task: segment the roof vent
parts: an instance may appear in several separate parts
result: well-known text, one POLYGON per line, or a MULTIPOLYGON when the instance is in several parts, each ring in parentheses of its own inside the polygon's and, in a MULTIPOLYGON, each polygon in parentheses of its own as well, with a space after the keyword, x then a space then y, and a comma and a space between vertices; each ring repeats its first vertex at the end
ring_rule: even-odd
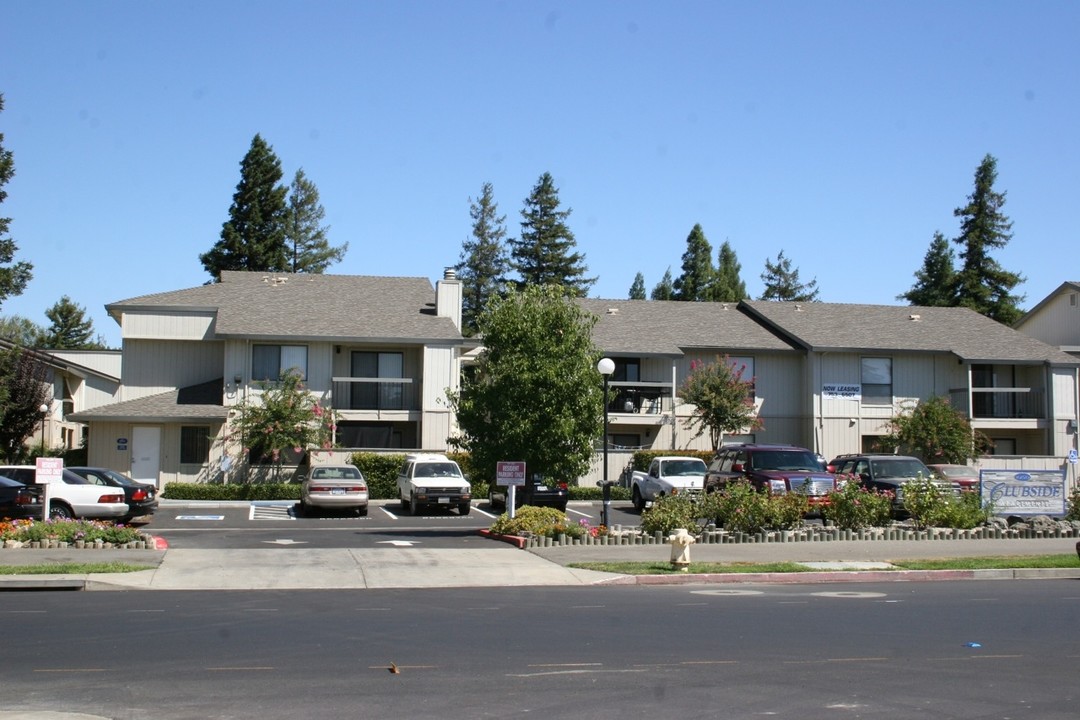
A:
POLYGON ((618 308, 609 308, 605 311, 607 315, 616 315, 620 312, 618 308))
POLYGON ((912 314, 908 316, 911 321, 916 321, 916 322, 921 320, 921 315, 919 314, 912 314))
POLYGON ((444 274, 443 278, 446 280, 454 280, 457 278, 456 271, 455 267, 446 267, 444 270, 444 274))
POLYGON ((796 312, 800 312, 802 311, 802 307, 801 304, 796 304, 795 307, 796 312))

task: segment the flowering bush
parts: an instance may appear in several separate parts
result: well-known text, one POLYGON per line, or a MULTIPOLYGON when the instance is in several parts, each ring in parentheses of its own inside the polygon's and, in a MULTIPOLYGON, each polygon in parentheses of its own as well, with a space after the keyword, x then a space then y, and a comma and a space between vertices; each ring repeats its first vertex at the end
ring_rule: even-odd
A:
POLYGON ((1066 519, 1073 521, 1080 521, 1080 487, 1075 487, 1071 493, 1067 501, 1067 510, 1066 519))
POLYGON ((869 490, 861 485, 856 475, 837 475, 837 489, 828 495, 828 504, 822 509, 825 519, 842 529, 854 530, 887 525, 891 519, 894 494, 889 491, 869 490))
POLYGON ((124 544, 142 539, 142 533, 136 528, 99 521, 85 520, 50 520, 44 521, 26 520, 0 521, 0 541, 12 540, 25 543, 46 540, 54 540, 73 544, 80 540, 90 543, 100 540, 105 543, 124 544))
POLYGON ((701 509, 695 501, 685 494, 662 496, 653 502, 652 506, 644 511, 641 516, 641 530, 649 535, 660 532, 666 535, 677 528, 685 528, 690 531, 698 525, 698 519, 701 515, 701 509))

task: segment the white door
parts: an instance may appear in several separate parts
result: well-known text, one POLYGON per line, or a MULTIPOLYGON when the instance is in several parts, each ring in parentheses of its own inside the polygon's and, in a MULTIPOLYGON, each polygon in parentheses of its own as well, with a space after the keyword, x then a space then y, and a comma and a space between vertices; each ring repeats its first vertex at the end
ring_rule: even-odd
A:
POLYGON ((158 485, 160 461, 161 428, 156 426, 134 426, 132 436, 132 453, 131 478, 137 481, 158 485))

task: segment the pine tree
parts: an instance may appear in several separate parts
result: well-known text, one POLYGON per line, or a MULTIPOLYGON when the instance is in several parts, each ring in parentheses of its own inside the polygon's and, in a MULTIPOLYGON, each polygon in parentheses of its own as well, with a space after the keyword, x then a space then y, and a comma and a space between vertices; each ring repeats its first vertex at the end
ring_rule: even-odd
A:
POLYGON ((946 307, 955 305, 955 294, 956 272, 954 268, 954 254, 949 242, 941 232, 935 232, 932 242, 924 258, 922 268, 915 273, 916 282, 911 289, 897 297, 898 300, 905 300, 912 305, 946 307))
POLYGON ((42 347, 50 349, 103 349, 101 343, 92 341, 94 334, 92 320, 85 317, 85 308, 73 302, 66 294, 45 313, 51 323, 50 327, 45 330, 42 340, 42 347))
POLYGON ((718 266, 710 294, 710 299, 717 302, 738 302, 749 297, 746 288, 745 283, 741 278, 741 265, 738 261, 736 254, 728 241, 724 241, 718 253, 718 266))
POLYGON ((674 282, 675 299, 683 301, 701 301, 709 299, 709 290, 714 282, 715 270, 712 264, 712 248, 707 240, 700 224, 695 224, 686 240, 686 250, 682 257, 682 273, 674 282))
POLYGON ((818 294, 816 279, 804 284, 800 282, 798 269, 791 270, 791 260, 785 257, 782 249, 774 265, 766 258, 765 271, 760 276, 765 285, 764 293, 758 299, 765 300, 792 301, 797 302, 811 302, 817 300, 818 294))
POLYGON ((655 286, 651 292, 650 297, 653 300, 671 300, 675 299, 675 293, 670 266, 666 271, 660 282, 655 286))
MULTIPOLYGON (((20 295, 32 277, 33 264, 23 261, 13 262, 18 248, 13 239, 7 236, 12 218, 0 217, 0 304, 9 297, 20 295)), ((7 193, 3 188, 15 174, 12 152, 3 147, 4 134, 0 132, 0 205, 6 199, 7 193)), ((3 95, 0 93, 0 113, 4 109, 3 95)))
POLYGON ((473 222, 471 238, 463 242, 459 263, 455 267, 462 286, 462 321, 464 334, 471 337, 477 330, 477 320, 491 298, 496 296, 506 281, 505 277, 509 269, 509 259, 503 242, 506 235, 505 215, 498 215, 498 208, 493 196, 493 187, 491 183, 483 183, 480 197, 475 202, 470 197, 470 216, 473 222))
POLYGON ((644 279, 642 272, 638 272, 635 276, 634 280, 629 290, 628 299, 635 300, 646 300, 646 295, 644 279))
POLYGON ((0 317, 0 337, 8 340, 25 348, 31 348, 40 346, 45 333, 44 329, 29 319, 18 315, 0 317))
POLYGON ((266 142, 256 134, 247 153, 241 162, 241 178, 237 186, 229 212, 229 219, 223 224, 220 239, 211 250, 199 256, 205 268, 218 282, 223 270, 243 270, 273 272, 288 272, 290 265, 287 259, 285 233, 287 187, 280 184, 282 173, 280 161, 266 142))
POLYGON ((509 240, 513 267, 520 275, 519 288, 530 285, 553 285, 563 287, 577 296, 585 296, 597 278, 586 278, 585 256, 576 251, 576 241, 566 222, 571 210, 560 211, 558 193, 551 175, 545 172, 531 192, 522 211, 521 238, 509 240))
POLYGON ((291 268, 293 273, 323 273, 331 263, 341 262, 348 248, 348 243, 335 247, 330 245, 327 236, 329 227, 321 225, 325 215, 325 211, 319 200, 319 193, 315 184, 308 179, 301 168, 295 174, 288 197, 285 224, 285 237, 287 246, 291 251, 291 268))
POLYGON ((990 256, 990 250, 1004 248, 1011 238, 1012 222, 1000 211, 1005 202, 1005 192, 994 192, 993 186, 997 176, 996 159, 987 153, 976 171, 973 193, 969 196, 967 205, 954 210, 954 216, 961 218, 961 234, 953 241, 961 246, 960 256, 962 265, 957 275, 955 304, 969 308, 1007 325, 1016 321, 1022 314, 1017 304, 1025 298, 1011 294, 1012 290, 1025 279, 1020 274, 1007 271, 990 256))

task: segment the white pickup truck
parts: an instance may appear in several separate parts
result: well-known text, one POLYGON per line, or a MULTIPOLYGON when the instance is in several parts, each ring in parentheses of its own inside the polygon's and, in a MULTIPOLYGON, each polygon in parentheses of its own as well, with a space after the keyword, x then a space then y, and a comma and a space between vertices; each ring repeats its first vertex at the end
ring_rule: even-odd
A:
POLYGON ((647 504, 653 502, 659 497, 687 493, 694 495, 702 493, 707 466, 702 459, 684 456, 659 456, 652 460, 647 472, 634 471, 631 478, 632 490, 632 499, 634 506, 639 512, 644 510, 647 504))

